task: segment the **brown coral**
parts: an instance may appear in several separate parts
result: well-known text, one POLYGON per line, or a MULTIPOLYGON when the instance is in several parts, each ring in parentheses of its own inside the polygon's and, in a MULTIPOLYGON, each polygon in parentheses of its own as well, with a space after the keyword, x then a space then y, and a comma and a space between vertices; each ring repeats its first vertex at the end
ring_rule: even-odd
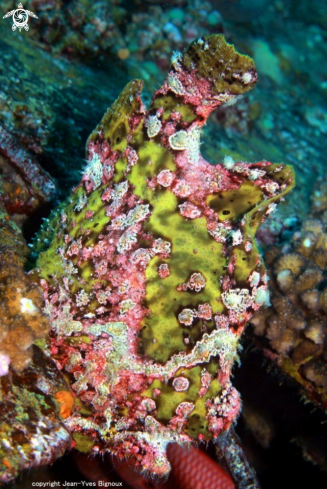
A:
POLYGON ((4 482, 8 482, 15 478, 23 469, 36 467, 51 463, 58 457, 62 455, 71 443, 70 434, 62 423, 62 406, 58 398, 64 396, 69 399, 71 395, 62 374, 58 371, 53 361, 46 357, 35 345, 33 351, 33 362, 20 374, 13 372, 9 375, 0 377, 0 485, 4 482))
POLYGON ((303 224, 301 230, 294 234, 291 244, 283 254, 283 249, 275 246, 267 250, 267 258, 271 289, 271 308, 257 313, 251 321, 256 335, 267 338, 273 351, 278 352, 277 360, 282 369, 306 388, 309 397, 327 407, 327 343, 326 339, 327 327, 327 289, 324 285, 327 278, 327 227, 321 219, 308 219, 303 224))
MULTIPOLYGON (((0 252, 1 258, 0 267, 0 353, 2 361, 10 363, 16 372, 21 372, 30 362, 32 354, 31 346, 35 339, 44 337, 49 329, 49 321, 47 317, 41 310, 43 299, 40 290, 24 272, 24 263, 28 250, 21 233, 19 229, 6 213, 2 204, 0 202, 0 252)), ((0 373, 2 375, 6 373, 6 364, 0 373)))
POLYGON ((323 222, 327 223, 327 175, 324 177, 317 180, 316 184, 312 198, 312 211, 314 215, 320 215, 323 222))
POLYGON ((29 151, 25 149, 14 136, 7 131, 0 124, 0 169, 1 179, 0 183, 1 199, 8 213, 13 216, 16 222, 20 223, 39 208, 41 204, 50 202, 54 196, 55 192, 55 185, 52 178, 39 164, 29 151))
POLYGON ((277 273, 282 271, 289 270, 295 275, 298 275, 304 266, 306 262, 306 261, 303 256, 297 253, 289 253, 285 255, 283 255, 278 259, 276 264, 274 268, 277 273))

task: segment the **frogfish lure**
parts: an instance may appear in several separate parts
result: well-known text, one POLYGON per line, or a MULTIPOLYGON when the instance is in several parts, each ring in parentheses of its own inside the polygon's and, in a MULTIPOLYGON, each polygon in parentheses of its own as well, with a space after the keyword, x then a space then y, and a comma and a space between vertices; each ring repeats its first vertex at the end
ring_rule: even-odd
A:
POLYGON ((107 112, 87 141, 87 164, 81 182, 47 228, 49 247, 40 254, 37 265, 52 329, 45 353, 52 358, 68 380, 75 400, 74 407, 66 414, 65 425, 72 434, 73 446, 82 451, 96 454, 108 451, 122 459, 132 457, 140 468, 150 475, 166 476, 170 469, 165 449, 169 443, 188 444, 214 439, 230 427, 240 411, 240 398, 230 381, 231 369, 236 359, 239 340, 246 324, 257 309, 269 303, 266 272, 254 240, 258 227, 293 185, 294 177, 290 167, 265 161, 254 163, 235 162, 228 156, 223 163, 209 164, 202 156, 200 150, 201 131, 212 111, 220 105, 229 105, 255 85, 257 76, 252 58, 238 54, 221 34, 195 40, 183 53, 174 53, 171 68, 161 88, 156 91, 148 111, 141 101, 142 81, 131 81, 107 112))

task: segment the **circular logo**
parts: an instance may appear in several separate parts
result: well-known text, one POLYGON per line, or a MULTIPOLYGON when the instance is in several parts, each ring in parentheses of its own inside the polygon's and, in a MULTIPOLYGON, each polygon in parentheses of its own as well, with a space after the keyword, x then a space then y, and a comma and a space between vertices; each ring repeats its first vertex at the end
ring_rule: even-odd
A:
POLYGON ((20 29, 28 27, 27 24, 28 20, 28 16, 27 12, 23 9, 18 9, 14 12, 13 17, 13 22, 16 30, 16 28, 19 28, 20 29))

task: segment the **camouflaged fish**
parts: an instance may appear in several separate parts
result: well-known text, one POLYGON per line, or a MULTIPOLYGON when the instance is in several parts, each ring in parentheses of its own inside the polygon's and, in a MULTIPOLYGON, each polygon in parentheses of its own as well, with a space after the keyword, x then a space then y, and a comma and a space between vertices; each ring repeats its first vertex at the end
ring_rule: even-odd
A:
POLYGON ((231 369, 236 359, 239 340, 246 324, 257 309, 269 304, 266 273, 253 237, 261 223, 294 184, 293 170, 283 164, 234 162, 229 156, 223 162, 213 165, 204 160, 200 152, 201 131, 212 111, 218 106, 231 104, 256 84, 257 76, 252 59, 236 52, 221 35, 213 35, 193 42, 183 53, 174 53, 171 68, 162 86, 155 94, 148 111, 141 101, 142 81, 135 80, 128 84, 89 138, 87 144, 87 164, 81 182, 39 238, 48 240, 48 248, 41 253, 37 264, 52 325, 51 337, 45 349, 69 381, 75 400, 74 407, 66 412, 65 426, 72 433, 73 445, 79 450, 96 454, 109 451, 121 459, 131 457, 148 474, 167 475, 170 469, 165 450, 169 443, 187 444, 214 439, 230 427, 240 411, 240 398, 230 381, 231 369))

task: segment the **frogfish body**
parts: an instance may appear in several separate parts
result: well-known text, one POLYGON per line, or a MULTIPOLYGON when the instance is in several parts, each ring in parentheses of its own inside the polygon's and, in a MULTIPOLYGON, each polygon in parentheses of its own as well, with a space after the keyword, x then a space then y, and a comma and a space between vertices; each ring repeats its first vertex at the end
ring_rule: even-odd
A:
POLYGON ((45 350, 55 361, 70 383, 75 402, 64 423, 73 434, 73 445, 82 452, 101 453, 109 451, 121 459, 131 457, 148 474, 167 475, 170 469, 166 453, 167 444, 174 443, 183 445, 214 439, 230 427, 240 411, 240 398, 230 381, 231 368, 236 359, 239 340, 246 324, 258 308, 269 303, 266 272, 254 240, 257 228, 293 185, 293 171, 283 164, 234 162, 230 157, 212 166, 200 154, 200 134, 210 114, 217 106, 231 103, 254 86, 257 76, 253 62, 249 57, 238 54, 220 34, 194 41, 184 52, 173 54, 171 70, 147 110, 141 101, 142 81, 131 81, 108 111, 87 141, 87 164, 81 182, 48 226, 48 248, 39 255, 38 266, 48 312, 52 322, 52 332, 45 350))

